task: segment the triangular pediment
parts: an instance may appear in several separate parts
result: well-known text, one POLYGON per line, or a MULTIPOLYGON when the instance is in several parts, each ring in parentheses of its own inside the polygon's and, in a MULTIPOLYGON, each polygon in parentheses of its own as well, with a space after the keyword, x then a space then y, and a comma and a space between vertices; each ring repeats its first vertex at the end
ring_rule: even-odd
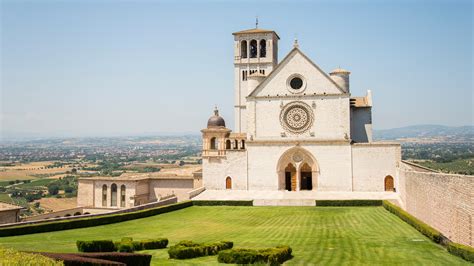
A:
POLYGON ((297 95, 323 95, 346 94, 344 90, 330 78, 330 76, 323 71, 303 53, 298 48, 294 48, 276 67, 247 97, 270 96, 297 95), (289 80, 296 76, 302 77, 304 85, 300 90, 292 90, 289 85, 289 80))

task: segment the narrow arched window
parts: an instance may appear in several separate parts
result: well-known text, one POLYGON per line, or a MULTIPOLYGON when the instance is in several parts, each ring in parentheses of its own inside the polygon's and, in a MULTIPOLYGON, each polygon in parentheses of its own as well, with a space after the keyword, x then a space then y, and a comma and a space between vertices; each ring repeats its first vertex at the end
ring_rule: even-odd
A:
POLYGON ((111 206, 117 206, 117 186, 116 184, 112 184, 111 187, 111 206))
POLYGON ((245 149, 245 142, 243 139, 241 142, 241 149, 245 149))
POLYGON ((238 149, 238 140, 235 140, 234 143, 234 149, 238 149))
POLYGON ((215 150, 217 147, 217 142, 215 137, 213 137, 212 139, 211 137, 210 144, 210 149, 215 150))
POLYGON ((231 149, 231 142, 232 141, 228 140, 226 142, 226 149, 231 149))
POLYGON ((264 57, 262 58, 266 57, 266 40, 261 40, 260 43, 260 57, 264 57))
POLYGON ((107 207, 107 185, 104 184, 102 188, 102 205, 103 207, 107 207))
POLYGON ((248 57, 247 53, 248 55, 247 50, 247 41, 245 40, 244 39, 241 43, 241 58, 246 58, 248 57))
POLYGON ((256 40, 252 40, 250 43, 250 58, 256 58, 257 56, 257 42, 256 40))
POLYGON ((226 179, 226 189, 232 189, 232 181, 231 177, 228 176, 226 179))
POLYGON ((126 193, 126 189, 125 185, 122 185, 121 188, 121 193, 120 191, 121 195, 120 202, 120 207, 125 207, 125 202, 126 198, 125 196, 126 194, 125 191, 126 193))

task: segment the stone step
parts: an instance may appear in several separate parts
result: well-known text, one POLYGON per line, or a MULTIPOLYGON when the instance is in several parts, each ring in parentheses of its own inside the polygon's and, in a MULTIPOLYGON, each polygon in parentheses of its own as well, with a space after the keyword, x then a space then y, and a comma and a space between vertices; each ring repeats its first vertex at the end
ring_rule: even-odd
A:
POLYGON ((252 202, 254 206, 315 206, 315 200, 313 199, 256 199, 252 202))

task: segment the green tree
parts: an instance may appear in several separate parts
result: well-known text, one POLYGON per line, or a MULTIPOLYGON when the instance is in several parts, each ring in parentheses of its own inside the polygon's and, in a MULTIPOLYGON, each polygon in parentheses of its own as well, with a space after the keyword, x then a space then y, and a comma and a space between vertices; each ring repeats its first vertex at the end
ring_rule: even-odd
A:
POLYGON ((48 191, 50 195, 57 195, 59 191, 59 186, 55 184, 52 184, 48 185, 48 191))

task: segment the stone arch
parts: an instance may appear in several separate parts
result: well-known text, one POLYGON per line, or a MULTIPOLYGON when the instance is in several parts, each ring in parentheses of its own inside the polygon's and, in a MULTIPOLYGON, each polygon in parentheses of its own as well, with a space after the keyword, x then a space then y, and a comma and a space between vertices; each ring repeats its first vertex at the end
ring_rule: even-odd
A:
POLYGON ((387 191, 393 192, 395 187, 394 184, 394 180, 392 176, 391 175, 387 175, 384 180, 384 190, 387 191))
POLYGON ((266 56, 266 41, 267 40, 264 39, 260 40, 259 46, 260 48, 260 56, 261 58, 265 58, 266 56))
POLYGON ((297 146, 286 150, 280 157, 278 161, 276 169, 278 176, 279 180, 278 187, 280 190, 284 190, 288 188, 287 184, 288 176, 287 168, 288 164, 292 164, 296 169, 296 176, 291 178, 297 182, 296 184, 292 184, 292 191, 297 191, 302 189, 307 190, 316 190, 317 188, 319 172, 319 165, 315 157, 307 150, 301 147, 297 146), (302 180, 306 182, 302 187, 302 180))
POLYGON ((258 53, 258 47, 257 47, 258 45, 256 40, 251 40, 250 43, 250 58, 256 58, 258 53))
POLYGON ((115 206, 116 208, 117 204, 117 186, 114 182, 111 186, 111 206, 115 206))
POLYGON ((73 215, 75 216, 82 215, 82 213, 80 212, 75 212, 73 215))
POLYGON ((216 137, 212 137, 210 140, 210 149, 212 150, 216 150, 217 148, 217 141, 216 137))
POLYGON ((121 185, 120 194, 120 207, 125 207, 126 203, 125 205, 126 199, 126 187, 125 185, 121 185))
POLYGON ((102 205, 103 207, 107 207, 107 186, 105 183, 102 187, 102 205))
POLYGON ((244 39, 241 43, 241 58, 245 58, 249 57, 246 55, 248 54, 247 51, 247 41, 245 40, 244 39))
POLYGON ((226 149, 229 150, 231 149, 231 141, 232 140, 228 139, 226 141, 226 149))

